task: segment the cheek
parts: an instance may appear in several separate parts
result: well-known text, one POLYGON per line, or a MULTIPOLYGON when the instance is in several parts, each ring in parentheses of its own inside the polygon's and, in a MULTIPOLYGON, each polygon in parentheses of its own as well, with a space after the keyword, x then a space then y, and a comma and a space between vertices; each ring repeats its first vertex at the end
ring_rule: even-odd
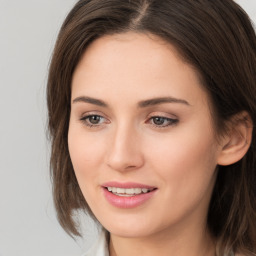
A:
POLYGON ((82 126, 82 128, 70 125, 68 136, 68 141, 69 151, 74 170, 79 184, 81 188, 86 188, 86 183, 91 183, 91 180, 95 178, 97 174, 96 169, 98 169, 101 164, 102 166, 103 152, 103 145, 99 144, 102 142, 91 136, 87 136, 82 126))
POLYGON ((70 154, 71 160, 76 177, 81 190, 85 199, 93 210, 97 204, 96 202, 101 202, 102 198, 98 197, 96 201, 96 196, 99 196, 99 193, 95 193, 95 184, 99 184, 98 170, 101 168, 102 162, 102 155, 104 155, 102 151, 102 146, 100 141, 96 141, 92 136, 87 136, 83 128, 74 127, 70 126, 68 137, 69 152, 70 154))
POLYGON ((200 128, 198 123, 197 125, 191 127, 185 131, 181 129, 168 135, 165 139, 161 140, 159 143, 155 141, 155 147, 150 149, 151 161, 152 169, 156 170, 168 189, 175 193, 187 194, 189 196, 190 192, 197 191, 200 193, 204 190, 206 190, 212 180, 217 163, 217 148, 213 134, 209 129, 202 133, 202 125, 200 128))
POLYGON ((154 170, 154 174, 161 190, 161 199, 168 203, 158 205, 158 214, 164 222, 168 223, 173 220, 179 221, 182 216, 190 216, 192 212, 196 212, 200 214, 206 213, 211 196, 213 187, 215 183, 215 174, 216 162, 215 155, 214 138, 211 133, 202 135, 201 133, 193 133, 194 137, 184 133, 180 134, 176 133, 175 136, 171 136, 160 143, 155 145, 154 150, 152 149, 150 153, 151 157, 150 163, 151 165, 149 169, 154 170), (167 211, 169 215, 165 215, 167 211))

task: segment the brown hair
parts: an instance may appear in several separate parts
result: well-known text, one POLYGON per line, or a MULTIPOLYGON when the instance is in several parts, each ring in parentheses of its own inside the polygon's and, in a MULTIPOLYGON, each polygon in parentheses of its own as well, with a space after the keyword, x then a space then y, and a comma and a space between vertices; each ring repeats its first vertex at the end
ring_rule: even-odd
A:
MULTIPOLYGON (((256 120, 256 41, 255 32, 247 15, 236 3, 231 0, 79 0, 71 11, 64 22, 60 31, 52 58, 49 72, 47 94, 49 121, 49 130, 52 142, 51 167, 54 200, 60 224, 70 235, 79 235, 79 231, 73 216, 74 210, 83 209, 93 216, 79 188, 70 159, 67 140, 70 112, 71 88, 72 74, 82 55, 91 42, 104 35, 131 31, 154 34, 175 46, 181 56, 197 70, 202 78, 204 87, 207 91, 212 103, 217 127, 219 131, 226 129, 225 124, 236 114, 245 110, 250 116, 255 127, 256 120)), ((242 252, 246 255, 255 255, 256 251, 256 136, 254 126, 251 147, 243 159, 230 166, 219 166, 218 174, 209 209, 208 220, 208 225, 213 235, 217 240, 217 255, 229 254, 231 250, 242 252)))

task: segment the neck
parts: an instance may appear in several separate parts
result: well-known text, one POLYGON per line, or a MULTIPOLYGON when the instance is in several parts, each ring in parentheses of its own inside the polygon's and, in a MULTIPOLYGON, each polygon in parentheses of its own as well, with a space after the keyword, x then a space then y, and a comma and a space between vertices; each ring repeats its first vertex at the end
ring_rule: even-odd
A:
POLYGON ((166 256, 188 256, 215 256, 215 246, 214 241, 207 230, 199 230, 195 233, 190 231, 189 229, 185 229, 182 233, 177 234, 177 232, 163 232, 159 233, 149 236, 141 238, 129 238, 112 235, 110 237, 110 243, 109 248, 110 252, 110 256, 144 256, 142 255, 153 256, 157 255, 166 256))

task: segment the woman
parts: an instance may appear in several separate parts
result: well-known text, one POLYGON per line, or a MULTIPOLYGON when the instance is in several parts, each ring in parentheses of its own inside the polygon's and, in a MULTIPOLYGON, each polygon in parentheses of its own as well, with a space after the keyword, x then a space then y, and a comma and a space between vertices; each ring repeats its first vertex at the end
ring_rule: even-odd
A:
POLYGON ((55 48, 50 68, 47 93, 50 132, 52 140, 51 168, 52 172, 54 200, 60 224, 71 235, 79 235, 79 230, 73 217, 75 211, 81 209, 87 212, 101 224, 104 230, 97 245, 88 255, 108 255, 112 256, 139 255, 210 255, 256 255, 256 175, 255 168, 256 76, 256 37, 248 16, 236 3, 230 0, 163 0, 80 0, 67 17, 61 29, 55 48))

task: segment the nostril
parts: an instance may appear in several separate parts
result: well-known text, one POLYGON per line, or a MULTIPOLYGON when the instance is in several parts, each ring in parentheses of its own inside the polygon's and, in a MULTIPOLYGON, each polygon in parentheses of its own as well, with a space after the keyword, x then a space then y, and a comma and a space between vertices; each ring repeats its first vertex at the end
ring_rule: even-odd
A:
POLYGON ((132 169, 137 167, 134 165, 129 165, 131 166, 127 166, 126 169, 132 169))

